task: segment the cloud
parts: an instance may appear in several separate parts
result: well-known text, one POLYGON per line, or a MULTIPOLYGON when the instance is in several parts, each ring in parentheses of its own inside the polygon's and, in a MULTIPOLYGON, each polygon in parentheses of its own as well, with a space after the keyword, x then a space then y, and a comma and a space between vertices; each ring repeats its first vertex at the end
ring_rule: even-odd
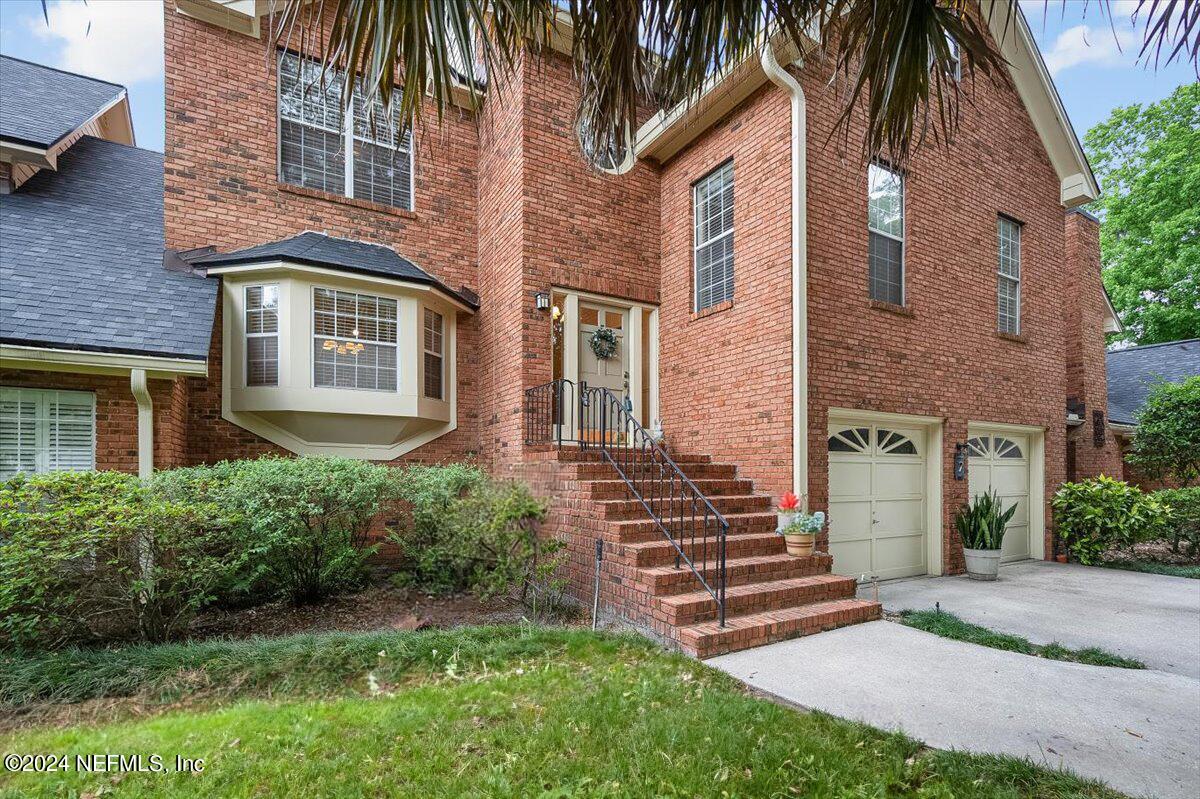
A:
POLYGON ((125 85, 162 78, 163 72, 163 40, 164 14, 161 0, 94 0, 86 4, 77 0, 61 0, 50 5, 48 10, 49 24, 39 15, 30 22, 32 36, 59 47, 54 65, 62 69, 125 85))
POLYGON ((1063 30, 1043 57, 1052 76, 1073 67, 1085 65, 1110 66, 1131 62, 1136 59, 1136 37, 1131 29, 1120 27, 1113 28, 1096 26, 1079 25, 1063 30))

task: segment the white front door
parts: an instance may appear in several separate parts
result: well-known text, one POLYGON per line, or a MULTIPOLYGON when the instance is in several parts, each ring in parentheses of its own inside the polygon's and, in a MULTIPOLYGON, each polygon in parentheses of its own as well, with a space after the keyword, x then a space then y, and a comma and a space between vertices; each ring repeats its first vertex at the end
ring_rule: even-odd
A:
POLYGON ((968 434, 969 477, 968 487, 971 497, 991 492, 998 494, 1004 510, 1016 503, 1017 510, 1008 525, 1002 543, 1002 562, 1030 559, 1031 555, 1029 520, 1030 454, 1030 443, 1028 435, 994 431, 972 426, 968 434))
POLYGON ((928 573, 926 536, 927 520, 925 430, 886 423, 864 423, 834 422, 829 428, 829 549, 833 559, 833 572, 847 576, 886 579, 928 573))

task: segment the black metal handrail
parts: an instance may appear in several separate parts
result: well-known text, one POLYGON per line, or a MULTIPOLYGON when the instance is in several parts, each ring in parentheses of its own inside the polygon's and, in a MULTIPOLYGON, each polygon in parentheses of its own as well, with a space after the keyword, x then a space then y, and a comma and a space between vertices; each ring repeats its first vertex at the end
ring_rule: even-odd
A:
POLYGON ((575 386, 570 380, 557 380, 525 391, 526 443, 576 444, 582 449, 600 451, 675 550, 675 568, 688 567, 717 605, 718 624, 725 625, 727 571, 725 558, 729 523, 649 432, 636 419, 627 403, 605 387, 575 386))

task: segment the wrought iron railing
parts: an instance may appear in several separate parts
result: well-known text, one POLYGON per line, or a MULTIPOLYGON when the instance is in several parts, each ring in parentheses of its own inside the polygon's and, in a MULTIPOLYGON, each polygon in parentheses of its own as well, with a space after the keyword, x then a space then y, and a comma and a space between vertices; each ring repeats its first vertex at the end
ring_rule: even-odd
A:
POLYGON ((527 443, 569 444, 599 452, 611 465, 675 551, 675 568, 687 567, 716 604, 718 623, 724 627, 726 602, 726 552, 728 522, 650 433, 636 420, 627 402, 606 388, 589 386, 560 379, 525 391, 525 430, 527 443))

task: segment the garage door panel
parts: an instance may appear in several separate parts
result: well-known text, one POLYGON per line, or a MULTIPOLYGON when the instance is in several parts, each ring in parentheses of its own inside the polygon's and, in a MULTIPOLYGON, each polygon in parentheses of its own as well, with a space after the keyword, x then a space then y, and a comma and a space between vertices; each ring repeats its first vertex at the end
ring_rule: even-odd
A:
POLYGON ((1015 525, 1010 524, 1006 531, 1002 544, 1001 555, 1002 562, 1028 559, 1030 555, 1029 532, 1027 524, 1015 525))
POLYGON ((830 503, 829 518, 829 533, 830 541, 839 541, 869 538, 871 525, 871 501, 838 501, 830 503))
POLYGON ((988 492, 997 494, 1004 510, 1016 504, 1017 508, 1007 527, 1001 550, 1003 563, 1031 557, 1029 496, 1030 488, 1029 436, 973 427, 969 431, 969 486, 972 497, 988 492))
POLYGON ((914 462, 886 462, 876 463, 874 467, 875 480, 873 486, 876 494, 880 496, 922 496, 925 488, 925 468, 922 462, 914 459, 914 462))
POLYGON ((863 574, 871 575, 871 544, 870 539, 850 542, 830 542, 829 549, 838 574, 856 577, 863 574))
POLYGON ((1028 464, 1023 463, 1018 465, 994 466, 991 470, 991 489, 1000 495, 1027 494, 1028 490, 1028 464))
POLYGON ((925 527, 924 499, 909 499, 905 500, 877 500, 875 514, 879 522, 875 526, 875 535, 910 534, 923 534, 925 527))
POLYGON ((1006 510, 1014 504, 1018 506, 1008 526, 1027 525, 1029 520, 1029 509, 1028 494, 1017 497, 1001 497, 1001 504, 1003 509, 1006 510))
POLYGON ((845 496, 860 496, 871 492, 871 463, 864 458, 864 462, 852 462, 841 460, 831 460, 829 467, 830 471, 830 498, 845 496))
POLYGON ((874 561, 876 565, 875 575, 882 579, 886 579, 923 574, 927 571, 925 560, 925 543, 923 534, 875 538, 874 561))

